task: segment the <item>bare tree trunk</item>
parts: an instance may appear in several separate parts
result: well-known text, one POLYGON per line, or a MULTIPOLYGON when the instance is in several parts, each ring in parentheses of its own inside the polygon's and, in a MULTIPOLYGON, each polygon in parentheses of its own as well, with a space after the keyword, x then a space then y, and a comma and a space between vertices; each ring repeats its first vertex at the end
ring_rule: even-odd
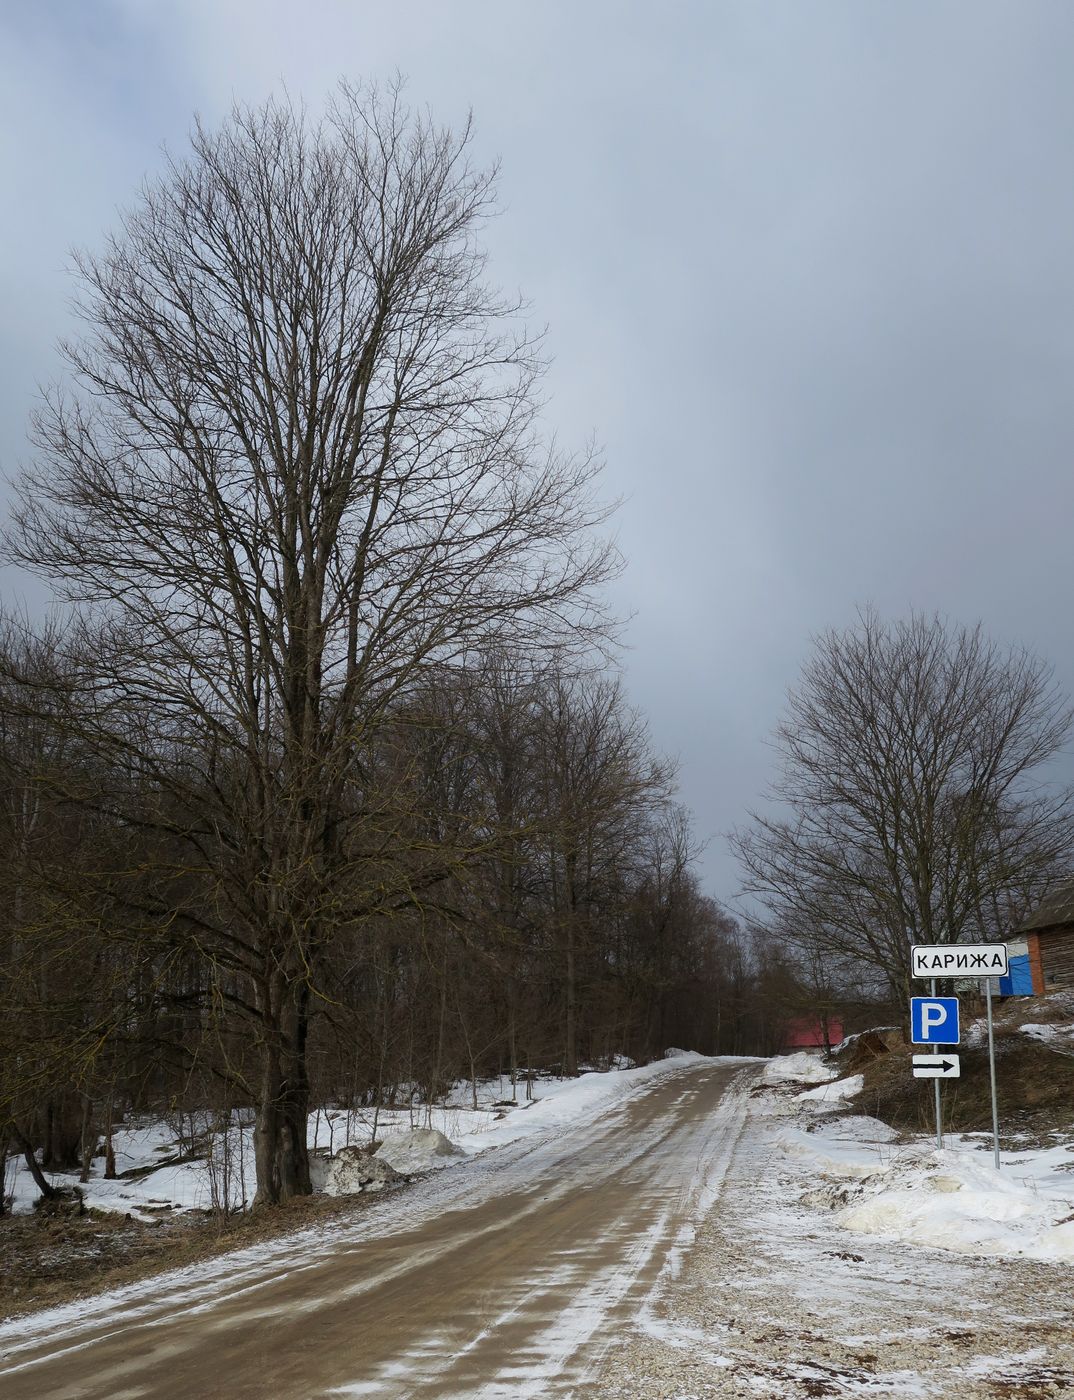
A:
POLYGON ((575 971, 574 918, 569 916, 566 933, 566 976, 565 999, 565 1059, 563 1073, 569 1077, 576 1076, 578 1071, 577 1058, 577 993, 575 971))
POLYGON ((14 1135, 23 1153, 26 1164, 36 1185, 44 1198, 49 1199, 54 1199, 61 1193, 47 1181, 39 1164, 32 1143, 19 1128, 14 1128, 14 1135))
POLYGON ((254 1142, 257 1188, 254 1205, 276 1205, 296 1195, 307 1195, 311 1191, 308 1145, 308 1123, 310 1092, 306 1059, 309 1022, 309 986, 303 982, 288 987, 281 976, 276 976, 262 990, 262 1058, 254 1142))
POLYGON ((116 1167, 113 1136, 114 1102, 113 1094, 109 1093, 105 1130, 105 1165, 104 1178, 110 1180, 116 1179, 116 1167))
POLYGON ((96 1144, 96 1134, 93 1130, 92 1119, 92 1100, 88 1094, 83 1094, 83 1111, 81 1137, 81 1160, 80 1183, 85 1184, 89 1181, 93 1152, 96 1144))
POLYGON ((461 991, 457 985, 456 990, 456 1003, 470 1071, 470 1077, 472 1101, 472 1107, 475 1113, 478 1109, 478 1101, 476 1067, 471 1034, 462 1006, 461 991))
POLYGON ((284 1200, 297 1195, 308 1195, 311 1190, 308 1149, 308 1119, 310 1103, 310 1090, 307 1062, 307 1048, 309 1024, 309 987, 303 983, 294 989, 285 1024, 284 1072, 280 1084, 280 1105, 279 1134, 276 1148, 281 1196, 284 1200))

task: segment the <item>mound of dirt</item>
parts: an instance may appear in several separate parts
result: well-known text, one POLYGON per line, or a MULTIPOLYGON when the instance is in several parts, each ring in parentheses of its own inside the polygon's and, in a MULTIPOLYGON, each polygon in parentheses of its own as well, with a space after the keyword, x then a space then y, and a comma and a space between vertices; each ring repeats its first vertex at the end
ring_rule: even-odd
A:
MULTIPOLYGON (((1054 1049, 1051 1043, 1028 1036, 1016 1028, 996 1029, 997 1096, 1001 1134, 1011 1136, 1018 1133, 1043 1138, 1053 1131, 1070 1130, 1074 1116, 1074 1055, 1054 1049)), ((854 1110, 879 1118, 899 1130, 916 1132, 929 1131, 934 1122, 932 1081, 913 1079, 911 1059, 915 1047, 905 1045, 862 1065, 863 1089, 852 1102, 854 1110)), ((967 1047, 960 1046, 961 1078, 943 1083, 941 1099, 944 1126, 951 1131, 991 1131, 991 1106, 987 1045, 967 1047)))
POLYGON ((904 1029, 895 1025, 870 1029, 848 1037, 833 1053, 833 1057, 839 1068, 840 1075, 852 1074, 868 1063, 906 1045, 906 1037, 904 1029))

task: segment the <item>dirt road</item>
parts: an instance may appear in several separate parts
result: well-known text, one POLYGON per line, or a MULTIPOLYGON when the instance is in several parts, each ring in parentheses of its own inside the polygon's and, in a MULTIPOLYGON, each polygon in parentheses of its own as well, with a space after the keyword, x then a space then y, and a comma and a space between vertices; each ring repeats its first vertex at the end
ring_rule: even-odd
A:
POLYGON ((334 1240, 316 1236, 217 1262, 211 1269, 127 1291, 121 1301, 21 1325, 0 1343, 0 1393, 8 1400, 142 1400, 209 1400, 310 1400, 314 1397, 534 1397, 583 1394, 663 1271, 671 1273, 717 1193, 745 1121, 750 1065, 682 1067, 640 1087, 635 1095, 567 1137, 530 1138, 388 1199, 334 1240))

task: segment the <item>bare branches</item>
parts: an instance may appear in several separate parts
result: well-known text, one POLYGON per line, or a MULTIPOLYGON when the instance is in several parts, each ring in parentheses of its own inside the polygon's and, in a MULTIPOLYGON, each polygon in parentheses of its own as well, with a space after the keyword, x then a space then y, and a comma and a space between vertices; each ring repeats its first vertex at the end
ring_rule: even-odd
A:
POLYGON ((751 829, 734 835, 748 891, 759 896, 791 940, 873 965, 897 991, 906 980, 910 942, 942 942, 991 933, 1069 861, 1074 845, 1070 794, 1040 785, 1036 771, 1064 746, 1073 717, 1044 664, 1020 649, 1002 650, 976 628, 959 630, 921 614, 890 627, 868 612, 856 630, 822 635, 775 737, 782 764, 773 794, 788 816, 755 816, 751 829))
MULTIPOLYGON (((96 785, 56 772, 57 795, 124 828, 140 859, 109 877, 128 914, 212 968, 227 1012, 255 1017, 263 1053, 258 1177, 265 1200, 309 1187, 298 1125, 307 1088, 304 1046, 332 940, 366 920, 428 903, 461 857, 457 847, 435 849, 400 801, 409 784, 381 787, 393 728, 424 687, 478 647, 513 646, 535 655, 588 646, 609 632, 600 588, 618 566, 615 551, 593 533, 608 513, 593 496, 596 458, 565 455, 542 440, 536 384, 542 361, 514 305, 488 286, 479 230, 494 208, 494 174, 471 163, 469 127, 458 135, 405 108, 398 85, 383 93, 342 85, 322 122, 283 102, 236 110, 218 131, 197 125, 188 154, 147 187, 101 255, 80 257, 82 338, 66 346, 73 388, 51 395, 34 425, 39 458, 23 477, 7 554, 46 578, 77 610, 61 641, 60 730, 96 763, 96 785), (143 879, 145 859, 157 861, 155 889, 143 879)), ((26 666, 20 668, 20 705, 35 708, 26 666)))

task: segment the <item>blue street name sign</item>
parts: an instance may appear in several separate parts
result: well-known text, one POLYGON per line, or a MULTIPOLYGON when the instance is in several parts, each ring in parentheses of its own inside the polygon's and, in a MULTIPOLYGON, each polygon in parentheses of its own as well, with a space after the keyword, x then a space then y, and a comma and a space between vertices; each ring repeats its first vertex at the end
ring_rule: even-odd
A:
POLYGON ((960 1040, 959 1013, 959 1000, 954 997, 913 997, 911 1001, 911 1038, 913 1043, 928 1045, 957 1045, 960 1040))

